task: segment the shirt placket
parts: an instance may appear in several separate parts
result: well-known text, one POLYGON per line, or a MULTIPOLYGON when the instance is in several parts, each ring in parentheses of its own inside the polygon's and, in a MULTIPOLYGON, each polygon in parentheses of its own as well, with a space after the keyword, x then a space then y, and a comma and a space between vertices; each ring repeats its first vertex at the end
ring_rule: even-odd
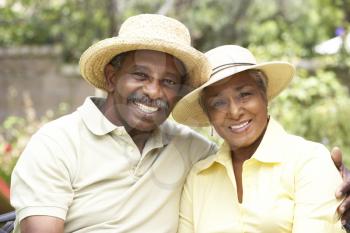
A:
POLYGON ((253 177, 254 170, 256 169, 254 166, 254 160, 250 159, 243 164, 242 174, 243 196, 243 202, 241 206, 240 204, 242 218, 241 219, 241 223, 243 231, 241 232, 245 233, 249 233, 247 224, 249 225, 248 219, 252 220, 251 219, 248 212, 246 204, 250 202, 249 197, 250 199, 250 195, 247 194, 251 194, 255 192, 254 188, 253 177))
MULTIPOLYGON (((238 208, 239 218, 240 219, 236 219, 237 223, 238 221, 240 225, 239 229, 242 229, 242 233, 245 232, 244 221, 244 215, 245 213, 243 204, 239 204, 238 201, 237 188, 236 182, 231 159, 225 158, 226 159, 221 158, 220 161, 225 168, 230 181, 232 186, 233 186, 235 191, 233 194, 235 199, 234 200, 235 203, 238 203, 236 206, 235 204, 235 208, 238 208)), ((243 190, 243 199, 244 197, 244 188, 243 190)), ((244 203, 244 198, 243 201, 244 203)))

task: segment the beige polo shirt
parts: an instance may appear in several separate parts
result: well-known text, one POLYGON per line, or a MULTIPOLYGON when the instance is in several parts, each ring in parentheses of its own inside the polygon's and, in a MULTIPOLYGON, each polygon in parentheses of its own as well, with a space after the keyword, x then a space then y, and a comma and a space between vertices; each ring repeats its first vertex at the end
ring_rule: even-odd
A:
POLYGON ((87 98, 85 102, 76 112, 49 123, 40 129, 31 139, 20 158, 12 174, 11 193, 11 203, 16 209, 17 219, 15 232, 19 232, 18 222, 26 217, 34 215, 43 215, 54 216, 65 220, 65 232, 143 232, 162 233, 176 232, 178 221, 179 202, 183 184, 187 174, 194 163, 216 151, 215 145, 187 127, 168 121, 159 127, 149 139, 141 153, 123 127, 115 126, 105 118, 96 105, 100 105, 105 100, 94 98, 87 98))

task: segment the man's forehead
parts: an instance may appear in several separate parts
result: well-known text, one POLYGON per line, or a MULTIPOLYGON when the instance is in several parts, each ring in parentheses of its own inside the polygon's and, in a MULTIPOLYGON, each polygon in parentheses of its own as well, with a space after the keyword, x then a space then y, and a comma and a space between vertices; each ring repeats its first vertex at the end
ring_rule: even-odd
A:
POLYGON ((178 71, 182 74, 186 74, 186 69, 184 64, 179 59, 172 55, 164 52, 152 50, 135 50, 128 53, 127 58, 137 65, 141 65, 145 63, 146 62, 153 63, 159 66, 165 66, 168 64, 174 64, 177 71, 178 71))

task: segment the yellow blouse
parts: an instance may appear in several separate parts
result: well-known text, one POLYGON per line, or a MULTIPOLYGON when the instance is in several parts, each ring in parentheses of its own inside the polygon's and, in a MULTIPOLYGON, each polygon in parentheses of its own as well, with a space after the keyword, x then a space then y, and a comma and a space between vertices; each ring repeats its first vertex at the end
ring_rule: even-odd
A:
POLYGON ((335 190, 342 181, 339 173, 334 166, 328 151, 324 146, 286 133, 276 121, 271 118, 265 135, 259 147, 252 157, 243 164, 243 201, 241 205, 238 201, 235 179, 230 154, 230 148, 225 142, 218 153, 196 164, 191 171, 187 179, 182 195, 178 233, 194 232, 199 233, 283 233, 334 233, 343 232, 335 210, 341 201, 335 199, 335 190))

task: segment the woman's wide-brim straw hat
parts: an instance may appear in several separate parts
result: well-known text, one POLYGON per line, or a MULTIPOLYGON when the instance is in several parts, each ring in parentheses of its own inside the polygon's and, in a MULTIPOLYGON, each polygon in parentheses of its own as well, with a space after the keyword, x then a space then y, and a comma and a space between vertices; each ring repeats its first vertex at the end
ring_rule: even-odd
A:
POLYGON ((296 70, 292 64, 285 62, 277 61, 261 63, 257 63, 255 58, 250 51, 242 47, 235 45, 224 45, 213 49, 205 53, 213 69, 209 80, 199 87, 188 94, 177 103, 172 113, 174 119, 180 123, 195 127, 201 127, 210 125, 209 119, 201 107, 200 102, 201 93, 203 89, 213 84, 240 72, 253 69, 262 71, 265 75, 267 79, 267 95, 268 101, 272 100, 275 97, 284 89, 285 89, 292 79, 296 70))
POLYGON ((107 88, 103 70, 113 57, 121 53, 134 50, 153 50, 163 52, 172 55, 178 59, 184 64, 187 71, 187 77, 185 84, 193 88, 197 87, 207 81, 211 72, 210 66, 204 54, 192 47, 191 42, 190 34, 186 26, 177 20, 162 15, 152 14, 141 14, 129 18, 121 25, 118 36, 105 39, 94 44, 85 51, 81 56, 79 64, 81 75, 92 85, 100 89, 106 90, 107 88))

